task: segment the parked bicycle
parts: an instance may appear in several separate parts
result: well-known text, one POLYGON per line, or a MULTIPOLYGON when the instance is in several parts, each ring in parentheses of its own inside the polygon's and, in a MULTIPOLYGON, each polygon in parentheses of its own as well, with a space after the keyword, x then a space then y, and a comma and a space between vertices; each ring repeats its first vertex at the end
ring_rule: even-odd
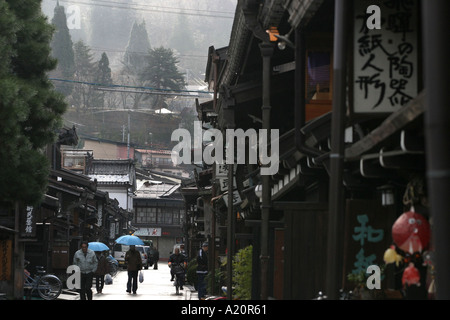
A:
POLYGON ((36 266, 36 274, 34 278, 32 277, 30 273, 26 268, 30 262, 25 260, 24 277, 24 289, 28 289, 29 293, 28 297, 31 298, 32 294, 37 291, 40 297, 46 300, 55 300, 60 295, 62 291, 63 285, 60 279, 56 276, 51 274, 47 274, 43 266, 36 266))

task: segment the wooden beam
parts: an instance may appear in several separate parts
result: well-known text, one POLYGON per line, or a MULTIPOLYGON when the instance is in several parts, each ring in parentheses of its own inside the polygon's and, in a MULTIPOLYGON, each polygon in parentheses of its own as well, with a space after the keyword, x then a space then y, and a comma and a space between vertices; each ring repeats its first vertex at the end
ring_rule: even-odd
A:
POLYGON ((419 116, 424 113, 425 91, 424 89, 416 98, 412 100, 405 106, 396 112, 393 113, 384 120, 382 124, 363 138, 352 145, 345 150, 345 160, 357 160, 361 155, 377 145, 379 143, 383 141, 419 116))

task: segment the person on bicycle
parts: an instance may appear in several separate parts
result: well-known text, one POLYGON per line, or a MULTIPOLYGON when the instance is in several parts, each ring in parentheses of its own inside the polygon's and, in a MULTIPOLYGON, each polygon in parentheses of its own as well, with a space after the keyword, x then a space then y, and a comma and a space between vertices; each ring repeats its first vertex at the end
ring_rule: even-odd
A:
POLYGON ((92 291, 91 289, 93 280, 94 272, 97 270, 98 262, 96 255, 94 251, 88 248, 88 241, 83 241, 79 250, 75 252, 73 264, 78 266, 80 269, 81 277, 80 300, 92 300, 92 291))
MULTIPOLYGON (((187 267, 186 257, 182 254, 180 253, 180 249, 176 247, 175 252, 175 253, 170 256, 169 258, 168 265, 170 269, 171 267, 171 274, 172 276, 171 280, 172 282, 175 275, 175 273, 174 266, 177 265, 182 266, 185 271, 187 267)), ((184 276, 184 271, 183 274, 179 277, 181 280, 180 288, 182 291, 184 282, 183 280, 184 276)))

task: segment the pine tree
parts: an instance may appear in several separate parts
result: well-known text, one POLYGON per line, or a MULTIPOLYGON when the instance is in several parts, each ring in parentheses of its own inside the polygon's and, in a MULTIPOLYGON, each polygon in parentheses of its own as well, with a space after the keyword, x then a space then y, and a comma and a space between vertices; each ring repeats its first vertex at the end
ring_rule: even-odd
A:
POLYGON ((101 58, 98 63, 98 70, 96 80, 97 83, 104 84, 112 84, 111 69, 109 66, 109 60, 107 55, 104 51, 101 56, 101 58))
MULTIPOLYGON (((145 22, 139 23, 135 21, 132 28, 122 63, 124 64, 121 73, 121 80, 126 82, 133 86, 143 86, 144 83, 140 76, 141 70, 146 67, 146 62, 150 45, 148 34, 146 30, 145 22)), ((122 95, 124 107, 127 107, 127 100, 132 100, 133 109, 138 109, 145 95, 141 93, 126 93, 122 95)))
MULTIPOLYGON (((186 84, 183 73, 180 73, 177 68, 178 61, 172 50, 162 47, 151 49, 147 60, 147 66, 141 74, 141 79, 146 81, 146 85, 157 89, 172 90, 183 90, 186 84)), ((167 96, 162 95, 158 95, 154 107, 157 109, 164 107, 167 96)))
MULTIPOLYGON (((54 10, 54 15, 52 21, 55 30, 51 44, 52 52, 52 56, 58 60, 57 68, 49 74, 53 77, 57 77, 65 79, 72 79, 74 72, 74 57, 73 44, 67 24, 67 18, 65 12, 64 7, 59 5, 59 0, 54 10)), ((72 86, 64 83, 60 83, 55 86, 57 90, 67 96, 72 92, 72 86)))
POLYGON ((128 68, 131 73, 135 74, 145 65, 145 61, 149 51, 151 47, 147 31, 146 30, 145 22, 139 23, 135 21, 133 25, 128 43, 124 57, 123 62, 126 68, 128 68))
MULTIPOLYGON (((93 83, 97 74, 97 70, 90 48, 81 40, 74 44, 75 69, 74 80, 82 82, 93 83)), ((77 83, 74 88, 70 98, 71 104, 75 106, 77 112, 85 112, 89 109, 97 108, 101 107, 101 102, 99 98, 100 94, 96 91, 94 86, 82 83, 77 83)))
POLYGON ((66 105, 61 95, 55 91, 46 74, 56 66, 56 60, 50 56, 50 42, 52 37, 53 29, 40 9, 40 1, 32 0, 0 0, 0 56, 1 60, 0 69, 0 139, 2 146, 0 153, 0 201, 12 203, 16 201, 29 205, 38 204, 42 199, 46 189, 50 165, 48 160, 41 150, 47 145, 55 141, 56 137, 55 133, 62 126, 62 116, 66 109, 66 105))
MULTIPOLYGON (((95 83, 107 85, 112 84, 111 69, 109 66, 109 60, 107 55, 104 51, 101 56, 101 58, 98 62, 97 66, 97 70, 95 79, 95 83)), ((106 99, 106 94, 107 93, 103 92, 99 95, 99 105, 105 108, 105 104, 108 103, 108 104, 113 101, 110 99, 106 99)))

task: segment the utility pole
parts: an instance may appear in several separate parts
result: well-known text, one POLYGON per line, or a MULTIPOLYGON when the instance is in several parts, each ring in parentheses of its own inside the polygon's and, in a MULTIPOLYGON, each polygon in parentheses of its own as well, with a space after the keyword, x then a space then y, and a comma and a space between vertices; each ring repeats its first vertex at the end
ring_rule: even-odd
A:
POLYGON ((130 159, 130 111, 128 111, 128 120, 127 137, 127 158, 130 159))
MULTIPOLYGON (((269 257, 269 229, 270 207, 271 200, 270 175, 262 175, 262 190, 261 223, 261 251, 260 255, 261 269, 261 300, 268 300, 268 272, 270 255, 269 257)), ((262 99, 262 128, 267 130, 266 131, 269 137, 270 135, 270 117, 271 107, 270 103, 271 69, 271 59, 273 54, 274 48, 270 41, 263 41, 260 45, 260 49, 263 61, 263 77, 262 90, 263 94, 262 99)))
POLYGON ((346 111, 346 97, 347 51, 349 46, 348 27, 351 19, 350 12, 352 11, 351 0, 335 0, 334 54, 333 102, 332 111, 331 136, 330 171, 329 198, 329 208, 327 250, 326 285, 326 293, 329 298, 334 300, 338 299, 339 290, 339 286, 341 279, 343 260, 343 234, 344 226, 345 202, 343 180, 345 117, 346 111))
POLYGON ((450 264, 449 252, 450 248, 450 234, 449 230, 450 224, 450 202, 448 198, 448 190, 450 186, 450 153, 449 149, 450 129, 449 123, 450 113, 448 106, 448 95, 450 67, 448 61, 450 54, 450 50, 447 44, 450 21, 447 17, 450 13, 450 2, 446 0, 427 0, 422 2, 422 28, 424 55, 424 75, 426 92, 425 103, 425 123, 426 151, 428 192, 433 223, 433 242, 435 249, 436 279, 436 298, 440 300, 450 300, 450 276, 449 272, 450 264))

